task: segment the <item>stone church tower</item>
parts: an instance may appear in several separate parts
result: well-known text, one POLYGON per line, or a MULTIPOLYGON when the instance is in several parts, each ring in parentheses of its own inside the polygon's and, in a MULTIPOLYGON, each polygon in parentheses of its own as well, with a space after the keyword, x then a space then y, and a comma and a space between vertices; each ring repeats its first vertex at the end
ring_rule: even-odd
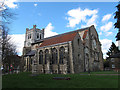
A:
POLYGON ((26 66, 24 66, 24 70, 27 71, 31 71, 32 69, 32 60, 31 58, 32 54, 29 58, 27 55, 29 53, 34 53, 34 51, 32 52, 29 51, 33 50, 32 45, 33 44, 39 41, 42 41, 44 38, 44 29, 41 30, 41 29, 36 28, 36 25, 33 25, 33 28, 29 29, 30 28, 26 28, 26 32, 24 44, 23 51, 23 58, 24 62, 23 60, 24 64, 26 64, 26 66))

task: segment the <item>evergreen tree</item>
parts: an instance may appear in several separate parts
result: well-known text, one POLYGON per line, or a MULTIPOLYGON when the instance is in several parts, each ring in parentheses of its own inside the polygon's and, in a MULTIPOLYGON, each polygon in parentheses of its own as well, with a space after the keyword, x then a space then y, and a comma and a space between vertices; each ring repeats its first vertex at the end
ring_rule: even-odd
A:
POLYGON ((120 40, 120 1, 119 4, 115 7, 117 7, 117 12, 116 10, 114 18, 117 19, 117 22, 114 24, 115 28, 119 29, 118 30, 118 32, 116 36, 116 41, 120 40))
POLYGON ((118 48, 114 43, 113 41, 112 44, 109 50, 106 54, 109 56, 113 55, 119 52, 119 49, 118 48))

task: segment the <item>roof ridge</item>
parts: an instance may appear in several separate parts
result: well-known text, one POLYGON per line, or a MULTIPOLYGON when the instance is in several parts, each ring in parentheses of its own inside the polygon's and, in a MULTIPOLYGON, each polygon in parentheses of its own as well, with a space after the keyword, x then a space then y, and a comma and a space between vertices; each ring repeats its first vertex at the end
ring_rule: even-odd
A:
POLYGON ((72 31, 60 34, 49 37, 42 39, 44 40, 52 38, 59 36, 68 34, 80 31, 83 31, 91 27, 87 27, 85 28, 84 28, 72 31))

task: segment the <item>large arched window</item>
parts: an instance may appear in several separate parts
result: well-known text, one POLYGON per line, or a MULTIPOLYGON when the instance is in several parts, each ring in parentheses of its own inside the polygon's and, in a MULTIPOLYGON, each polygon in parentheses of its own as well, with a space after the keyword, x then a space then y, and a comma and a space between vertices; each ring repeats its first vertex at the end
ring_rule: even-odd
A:
POLYGON ((97 47, 97 43, 95 42, 97 42, 96 37, 92 36, 92 48, 94 51, 97 47))
POLYGON ((87 53, 85 54, 86 56, 85 55, 86 63, 87 65, 89 60, 89 56, 87 53))
POLYGON ((95 38, 92 42, 93 46, 94 49, 95 47, 95 50, 97 46, 95 38))
POLYGON ((58 49, 54 48, 52 50, 52 64, 57 64, 58 62, 58 55, 57 50, 58 49))
POLYGON ((47 60, 49 59, 49 50, 47 48, 45 51, 45 64, 47 64, 47 60))
POLYGON ((85 57, 85 70, 88 71, 89 65, 89 56, 86 52, 85 57))
POLYGON ((98 60, 98 52, 95 52, 95 60, 99 61, 98 60))
POLYGON ((44 51, 40 50, 39 55, 39 64, 43 64, 43 52, 44 51))
POLYGON ((64 47, 62 47, 59 49, 59 53, 60 59, 59 60, 59 64, 63 64, 64 62, 63 63, 65 55, 65 51, 64 47))

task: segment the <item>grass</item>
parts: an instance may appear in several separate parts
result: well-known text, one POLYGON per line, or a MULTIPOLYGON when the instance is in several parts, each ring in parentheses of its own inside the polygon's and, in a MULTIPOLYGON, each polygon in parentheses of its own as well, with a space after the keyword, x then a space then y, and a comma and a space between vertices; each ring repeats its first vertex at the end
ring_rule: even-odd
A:
MULTIPOLYGON (((98 71, 94 72, 90 72, 90 74, 118 74, 118 72, 114 71, 98 71)), ((79 74, 88 74, 88 72, 82 72, 79 74)))
POLYGON ((5 88, 118 88, 118 76, 104 75, 106 76, 98 75, 93 75, 96 73, 101 73, 99 74, 103 73, 101 74, 109 73, 113 74, 116 73, 111 71, 109 72, 93 72, 93 74, 89 75, 72 74, 63 75, 57 74, 41 74, 37 76, 30 76, 31 73, 26 72, 17 74, 4 75, 2 78, 2 87, 5 88), (51 79, 54 77, 71 77, 71 80, 55 80, 51 79))

